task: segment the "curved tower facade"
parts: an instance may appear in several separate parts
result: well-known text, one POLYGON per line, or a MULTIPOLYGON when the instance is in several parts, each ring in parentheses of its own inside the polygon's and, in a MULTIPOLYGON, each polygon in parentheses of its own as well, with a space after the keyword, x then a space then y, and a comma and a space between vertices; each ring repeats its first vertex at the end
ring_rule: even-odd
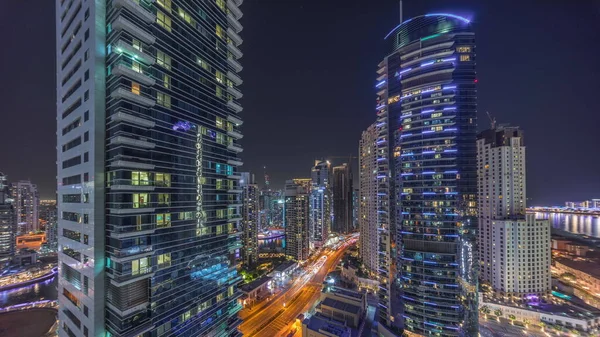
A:
POLYGON ((381 144, 380 152, 389 154, 389 171, 390 198, 395 199, 390 210, 390 254, 397 256, 397 279, 401 292, 402 314, 400 319, 407 334, 447 336, 477 336, 477 294, 476 199, 477 191, 476 168, 476 102, 475 39, 470 20, 451 14, 429 14, 407 20, 392 30, 385 38, 388 48, 387 55, 378 68, 377 95, 378 127, 383 130, 377 144, 381 144))

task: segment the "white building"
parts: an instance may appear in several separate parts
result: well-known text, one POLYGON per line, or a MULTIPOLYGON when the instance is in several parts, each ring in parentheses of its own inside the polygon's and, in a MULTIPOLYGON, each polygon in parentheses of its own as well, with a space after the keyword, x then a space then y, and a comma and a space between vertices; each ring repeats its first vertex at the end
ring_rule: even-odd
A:
POLYGON ((309 210, 310 214, 309 229, 310 249, 321 248, 327 240, 332 224, 332 212, 331 167, 330 162, 326 161, 316 160, 314 165, 311 169, 311 176, 310 205, 309 210))
POLYGON ((377 134, 375 125, 371 125, 363 133, 359 145, 359 196, 358 219, 360 233, 359 242, 359 246, 360 258, 370 272, 376 272, 378 268, 378 250, 377 209, 377 165, 376 146, 377 134))
POLYGON ((497 294, 506 298, 525 298, 530 295, 546 295, 550 290, 550 266, 551 262, 550 225, 547 220, 536 220, 533 214, 525 216, 526 200, 526 182, 524 132, 517 127, 500 126, 480 133, 477 142, 477 148, 479 227, 479 235, 480 277, 482 281, 491 285, 497 294))
POLYGON ((13 189, 12 193, 14 200, 16 215, 17 230, 19 234, 23 234, 31 232, 35 232, 39 230, 39 214, 38 210, 39 206, 39 194, 37 188, 37 186, 29 181, 23 180, 13 184, 13 189))

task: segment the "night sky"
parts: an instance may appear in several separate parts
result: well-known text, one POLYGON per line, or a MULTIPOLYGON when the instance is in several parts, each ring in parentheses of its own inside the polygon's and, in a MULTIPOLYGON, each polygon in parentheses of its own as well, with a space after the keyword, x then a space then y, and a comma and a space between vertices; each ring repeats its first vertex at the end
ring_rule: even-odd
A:
MULTIPOLYGON (((243 170, 255 172, 261 183, 264 164, 275 187, 282 187, 285 179, 308 176, 314 158, 356 155, 361 131, 374 121, 374 90, 376 65, 383 57, 383 37, 399 23, 398 1, 370 0, 245 0, 241 8, 244 13, 242 37, 243 91, 243 170)), ((522 126, 526 133, 529 205, 561 204, 566 200, 581 200, 600 196, 600 111, 599 107, 600 85, 600 2, 591 0, 537 1, 444 1, 404 0, 404 18, 435 12, 450 12, 473 19, 477 42, 479 129, 490 127, 484 111, 489 111, 499 122, 522 126)), ((54 0, 31 0, 27 1, 3 1, 0 11, 1 64, 2 68, 0 119, 2 140, 0 144, 0 170, 9 176, 9 180, 29 179, 38 184, 42 198, 53 198, 55 189, 56 161, 54 0)))

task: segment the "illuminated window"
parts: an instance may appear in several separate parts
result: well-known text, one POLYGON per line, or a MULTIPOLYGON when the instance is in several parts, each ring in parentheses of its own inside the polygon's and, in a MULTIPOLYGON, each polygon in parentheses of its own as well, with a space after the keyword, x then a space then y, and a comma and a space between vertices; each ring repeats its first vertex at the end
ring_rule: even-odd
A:
POLYGON ((158 255, 157 260, 158 267, 161 268, 170 267, 171 265, 171 253, 164 253, 166 254, 162 254, 158 255))
POLYGON ((218 24, 216 24, 216 29, 215 31, 217 36, 224 39, 225 37, 225 33, 222 27, 218 24))
POLYGON ((215 72, 215 77, 217 81, 218 82, 222 84, 224 83, 225 79, 225 78, 224 74, 217 70, 215 72))
POLYGON ((170 86, 170 76, 166 74, 163 74, 163 85, 165 88, 169 88, 170 86))
POLYGON ((155 184, 156 186, 169 187, 171 186, 171 174, 167 173, 155 173, 155 184))
POLYGON ((131 92, 137 95, 140 95, 140 85, 137 83, 133 82, 132 81, 131 92))
POLYGON ((440 111, 439 113, 435 113, 431 115, 432 118, 436 118, 442 116, 442 114, 440 111))
POLYGON ((218 302, 222 301, 224 297, 224 295, 225 294, 221 293, 217 295, 216 300, 218 302))
POLYGON ((217 86, 216 89, 216 96, 219 98, 223 98, 223 89, 221 87, 217 86))
POLYGON ((158 228, 169 227, 171 227, 171 213, 165 213, 163 214, 156 214, 156 224, 158 228))
POLYGON ((469 46, 459 46, 456 48, 457 52, 462 53, 467 53, 471 52, 471 47, 469 46))
POLYGON ((170 108, 171 106, 171 97, 165 93, 157 92, 157 103, 167 108, 170 108))
POLYGON ((226 217, 226 210, 220 209, 218 210, 216 210, 216 218, 218 219, 222 219, 226 217))
POLYGON ((460 61, 470 61, 470 55, 460 55, 460 61))
POLYGON ((148 194, 146 193, 134 193, 133 196, 133 208, 140 208, 147 207, 149 199, 148 198, 148 194))
POLYGON ((226 122, 224 121, 225 120, 219 117, 216 117, 216 127, 221 129, 225 129, 225 126, 226 122))
POLYGON ((162 27, 168 31, 171 32, 171 18, 162 12, 161 11, 157 11, 156 22, 162 27))
POLYGON ((133 48, 139 51, 143 51, 143 47, 141 41, 134 39, 133 38, 133 42, 132 44, 133 48))
POLYGON ((149 272, 151 270, 149 258, 147 256, 146 258, 142 258, 138 260, 135 260, 131 261, 132 276, 133 275, 144 274, 149 272))
POLYGON ((133 171, 132 174, 131 184, 134 185, 140 185, 144 186, 149 185, 150 180, 149 178, 149 174, 148 172, 138 171, 133 171))
POLYGON ((226 4, 225 0, 217 0, 215 1, 217 5, 221 10, 226 11, 226 4))
POLYGON ((225 185, 223 179, 216 179, 216 189, 225 189, 225 185))
POLYGON ((171 9, 172 1, 170 0, 157 0, 157 3, 164 8, 167 12, 171 13, 171 9))
POLYGON ((197 61, 203 69, 208 70, 210 70, 210 67, 208 63, 202 59, 201 58, 197 58, 197 61))
POLYGON ((141 73, 143 72, 142 67, 140 63, 136 61, 132 61, 132 70, 134 70, 136 72, 141 73))
POLYGON ((170 194, 166 193, 161 193, 159 194, 158 195, 158 203, 161 205, 170 205, 170 194))
POLYGON ((158 51, 157 54, 157 62, 158 64, 166 69, 171 69, 171 57, 160 51, 158 51))
POLYGON ((223 233, 223 226, 221 225, 217 225, 216 228, 216 234, 219 235, 223 233))
POLYGON ((195 27, 196 25, 196 21, 192 18, 190 14, 186 12, 181 8, 178 8, 178 12, 180 17, 189 24, 195 27))

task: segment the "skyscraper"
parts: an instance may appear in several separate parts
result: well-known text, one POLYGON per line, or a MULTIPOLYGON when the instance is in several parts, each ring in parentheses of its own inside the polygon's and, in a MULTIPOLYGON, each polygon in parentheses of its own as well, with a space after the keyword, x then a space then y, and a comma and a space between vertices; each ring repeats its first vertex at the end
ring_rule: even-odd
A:
POLYGON ((500 126, 482 132, 478 135, 477 144, 479 236, 480 279, 492 287, 497 297, 507 300, 526 300, 532 296, 546 296, 551 290, 551 265, 550 224, 548 220, 535 219, 535 214, 526 214, 526 157, 524 133, 518 127, 500 126))
POLYGON ((359 195, 358 218, 360 234, 359 239, 359 249, 361 260, 370 272, 377 274, 379 249, 378 245, 377 210, 377 155, 376 151, 377 131, 374 124, 363 131, 359 146, 359 163, 359 195))
POLYGON ((10 195, 10 191, 8 187, 7 178, 1 171, 0 174, 0 267, 10 262, 15 252, 15 243, 16 225, 15 221, 16 219, 13 205, 13 201, 10 195))
POLYGON ((12 193, 14 200, 16 216, 17 230, 19 234, 23 234, 31 232, 35 232, 39 230, 39 194, 37 188, 37 186, 29 181, 23 180, 13 184, 13 189, 12 193))
POLYGON ((310 227, 309 232, 311 249, 322 247, 327 240, 331 226, 331 205, 332 201, 331 188, 331 164, 327 161, 316 160, 314 165, 311 170, 311 180, 312 178, 310 193, 310 227))
POLYGON ((339 166, 333 167, 332 191, 333 199, 333 214, 332 231, 335 232, 345 234, 352 232, 354 230, 353 217, 353 184, 351 168, 349 164, 345 163, 339 166))
POLYGON ((286 181, 284 196, 284 222, 286 242, 285 249, 285 255, 297 261, 302 261, 307 259, 309 255, 309 204, 311 183, 311 179, 295 179, 286 181))
POLYGON ((478 329, 477 293, 476 198, 477 189, 476 164, 476 102, 475 41, 471 23, 468 19, 450 14, 428 14, 407 20, 393 29, 385 38, 388 47, 385 58, 378 66, 376 87, 378 98, 377 110, 378 140, 383 156, 377 159, 383 163, 390 162, 391 196, 397 200, 391 203, 390 213, 394 216, 398 252, 399 280, 402 288, 403 324, 405 331, 421 335, 456 336, 476 336, 478 329))
POLYGON ((104 1, 56 0, 58 181, 59 306, 60 336, 163 336, 238 335, 237 273, 238 237, 228 231, 242 219, 233 204, 238 203, 241 192, 237 169, 242 163, 238 158, 242 107, 236 101, 243 95, 236 87, 243 82, 237 73, 243 69, 238 60, 243 55, 239 49, 242 13, 238 8, 242 0, 191 1, 187 0, 120 0, 104 1))
POLYGON ((244 171, 241 176, 240 184, 243 190, 242 197, 242 214, 242 259, 246 268, 252 267, 256 265, 258 261, 258 240, 259 204, 259 187, 255 182, 254 175, 244 171))

